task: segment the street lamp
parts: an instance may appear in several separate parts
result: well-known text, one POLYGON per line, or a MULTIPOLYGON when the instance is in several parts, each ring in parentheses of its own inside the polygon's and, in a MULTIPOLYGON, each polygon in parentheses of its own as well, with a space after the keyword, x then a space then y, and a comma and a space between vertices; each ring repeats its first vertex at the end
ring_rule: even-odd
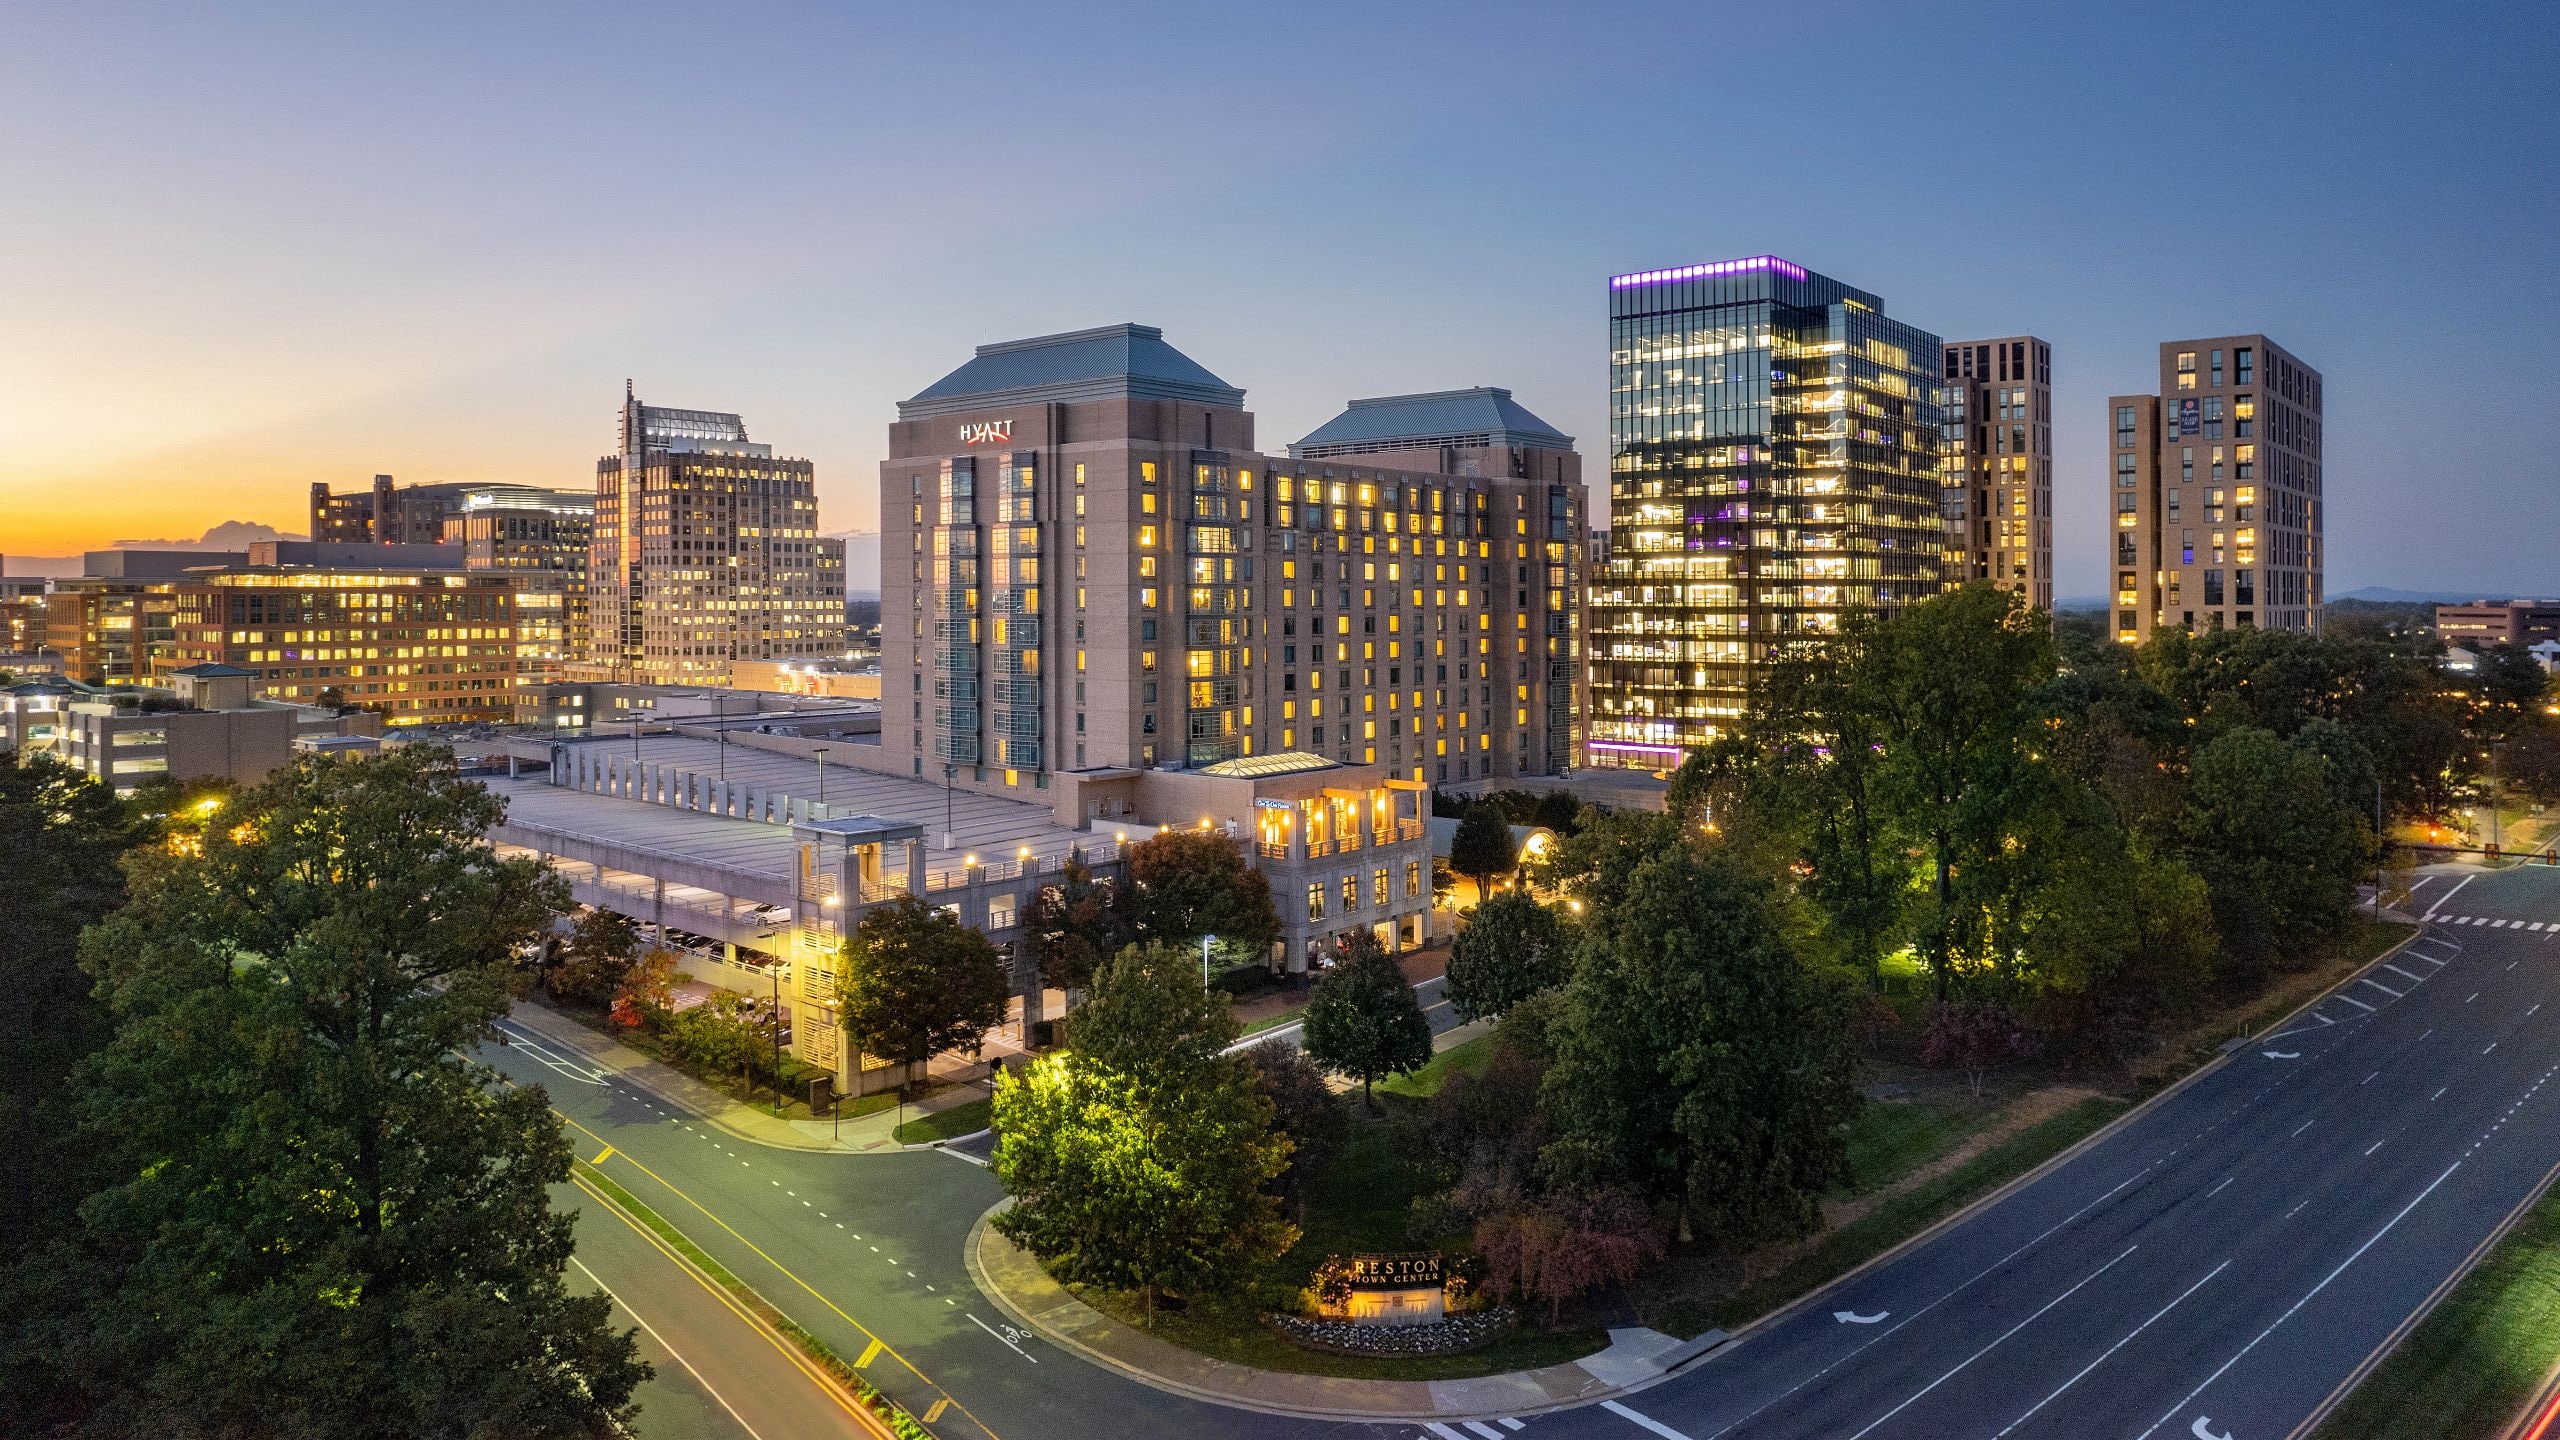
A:
POLYGON ((821 745, 814 748, 817 770, 817 793, 816 802, 822 807, 825 802, 824 787, 825 757, 830 747, 821 745))
POLYGON ((956 763, 946 762, 943 766, 946 816, 941 848, 948 850, 956 847, 952 807, 952 795, 953 781, 956 775, 956 763))

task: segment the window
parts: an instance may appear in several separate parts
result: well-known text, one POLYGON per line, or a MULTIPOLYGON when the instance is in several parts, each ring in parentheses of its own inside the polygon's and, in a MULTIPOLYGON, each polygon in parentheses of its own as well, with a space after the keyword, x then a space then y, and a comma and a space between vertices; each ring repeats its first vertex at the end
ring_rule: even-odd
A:
POLYGON ((1341 878, 1343 908, 1346 913, 1359 909, 1359 878, 1356 873, 1345 873, 1341 878))
POLYGON ((1307 918, 1311 921, 1319 921, 1326 918, 1326 886, 1321 880, 1309 882, 1307 886, 1307 918))
POLYGON ((1380 867, 1374 870, 1372 880, 1372 904, 1379 908, 1385 908, 1392 902, 1391 873, 1388 868, 1380 867))
POLYGON ((2246 386, 2254 383, 2253 362, 2254 351, 2252 347, 2240 347, 2235 352, 2235 365, 2234 376, 2236 384, 2246 386))
POLYGON ((1407 861, 1405 868, 1405 898, 1418 898, 1421 893, 1421 864, 1417 861, 1407 861))
POLYGON ((2175 363, 2176 379, 2175 389, 2182 392, 2195 390, 2197 386, 2196 363, 2196 352, 2178 352, 2175 363))
POLYGON ((2130 449, 2135 444, 2135 412, 2132 406, 2119 406, 2115 412, 2116 443, 2119 448, 2130 449))

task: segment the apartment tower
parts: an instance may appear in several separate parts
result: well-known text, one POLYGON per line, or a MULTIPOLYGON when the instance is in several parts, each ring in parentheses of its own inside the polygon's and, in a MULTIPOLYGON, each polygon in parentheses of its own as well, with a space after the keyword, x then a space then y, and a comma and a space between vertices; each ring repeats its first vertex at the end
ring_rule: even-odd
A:
POLYGON ((2032 335, 1945 343, 1943 359, 1941 481, 1942 513, 1946 523, 1945 581, 1950 585, 1979 579, 2022 594, 2035 606, 2050 613, 2053 602, 2052 545, 2052 423, 2050 346, 2032 335))
POLYGON ((2163 342, 2159 350, 2160 393, 2110 398, 2111 530, 2109 555, 2115 634, 2120 641, 2139 644, 2161 627, 2316 629, 2323 592, 2322 376, 2261 334, 2163 342))
POLYGON ((588 668, 608 678, 649 683, 725 685, 733 662, 840 654, 846 631, 841 546, 819 538, 812 462, 775 456, 769 444, 750 441, 740 415, 643 405, 627 385, 618 451, 598 461, 588 579, 588 668))
POLYGON ((1610 280, 1611 413, 1609 557, 1591 598, 1589 765, 1662 769, 1735 725, 1771 652, 1795 639, 1832 633, 1853 610, 1889 615, 1938 590, 1944 541, 1939 482, 1941 341, 1885 315, 1881 298, 1771 255, 1619 275, 1610 280))

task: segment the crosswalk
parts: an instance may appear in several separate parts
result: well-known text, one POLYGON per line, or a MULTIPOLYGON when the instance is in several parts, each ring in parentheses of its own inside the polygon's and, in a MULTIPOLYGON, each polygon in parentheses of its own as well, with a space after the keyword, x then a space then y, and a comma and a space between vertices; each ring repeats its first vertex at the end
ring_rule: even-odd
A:
POLYGON ((2560 922, 2551 922, 2477 916, 2447 916, 2431 912, 2423 918, 2428 923, 2449 926, 2470 926, 2488 929, 2504 929, 2560 935, 2560 922))
POLYGON ((1525 1423, 1515 1418, 1502 1417, 1490 1422, 1468 1420, 1451 1423, 1431 1422, 1423 1426, 1424 1431, 1438 1440, 1504 1440, 1508 1433, 1525 1429, 1525 1423))

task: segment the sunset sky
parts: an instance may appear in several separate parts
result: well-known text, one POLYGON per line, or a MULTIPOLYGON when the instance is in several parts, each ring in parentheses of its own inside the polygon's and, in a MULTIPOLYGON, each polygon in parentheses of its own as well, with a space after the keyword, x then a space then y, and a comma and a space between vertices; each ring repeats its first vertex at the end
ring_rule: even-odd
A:
POLYGON ((0 73, 0 554, 47 556, 246 519, 301 529, 309 484, 472 479, 590 485, 627 376, 654 402, 744 412, 752 435, 817 462, 825 529, 873 528, 875 471, 892 408, 989 341, 1135 319, 1245 390, 1272 450, 1361 395, 1495 383, 1571 434, 1605 472, 1606 275, 1645 266, 1772 252, 1882 294, 1890 313, 1950 337, 2036 332, 2055 346, 2059 594, 2100 588, 2104 397, 2152 384, 2159 339, 2260 330, 2326 373, 2330 585, 2553 593, 2560 403, 2558 31, 2545 7, 2286 6, 2207 10, 2018 5, 867 5, 10 6, 0 73))

